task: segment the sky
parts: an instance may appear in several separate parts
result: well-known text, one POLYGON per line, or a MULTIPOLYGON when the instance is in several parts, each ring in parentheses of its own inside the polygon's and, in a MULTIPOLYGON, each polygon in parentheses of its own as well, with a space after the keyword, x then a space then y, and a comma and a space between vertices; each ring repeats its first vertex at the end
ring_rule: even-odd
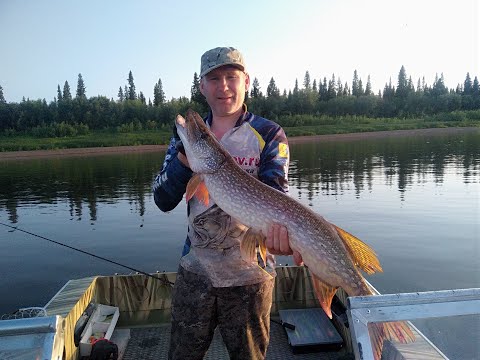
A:
POLYGON ((57 93, 57 86, 68 82, 74 96, 79 72, 85 81, 87 97, 100 95, 116 99, 119 88, 126 86, 129 70, 133 75, 136 89, 152 100, 154 84, 160 79, 167 99, 189 96, 194 74, 199 72, 201 54, 216 46, 233 46, 243 53, 252 81, 256 77, 264 94, 272 76, 280 91, 293 89, 296 79, 301 87, 307 70, 312 81, 334 76, 351 85, 355 69, 365 85, 369 75, 375 94, 391 79, 395 86, 402 64, 416 86, 418 79, 424 77, 428 85, 432 85, 436 75, 443 73, 446 86, 452 88, 464 82, 467 72, 480 78, 480 0, 243 0, 239 2, 182 0, 90 0, 74 1, 52 0, 0 0, 0 84, 7 102, 19 102, 24 98, 53 100, 57 93))

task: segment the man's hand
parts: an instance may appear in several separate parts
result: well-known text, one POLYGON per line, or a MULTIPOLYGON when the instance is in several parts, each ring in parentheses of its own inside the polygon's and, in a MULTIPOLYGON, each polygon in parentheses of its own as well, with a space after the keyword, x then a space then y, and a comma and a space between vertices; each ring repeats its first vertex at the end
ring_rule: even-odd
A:
POLYGON ((266 246, 268 250, 271 254, 278 255, 293 255, 293 258, 296 265, 303 265, 303 261, 300 253, 291 249, 289 243, 288 232, 286 227, 276 223, 274 223, 269 227, 266 239, 266 246))
POLYGON ((181 163, 187 167, 190 168, 188 160, 186 156, 180 152, 177 155, 178 158, 181 163))

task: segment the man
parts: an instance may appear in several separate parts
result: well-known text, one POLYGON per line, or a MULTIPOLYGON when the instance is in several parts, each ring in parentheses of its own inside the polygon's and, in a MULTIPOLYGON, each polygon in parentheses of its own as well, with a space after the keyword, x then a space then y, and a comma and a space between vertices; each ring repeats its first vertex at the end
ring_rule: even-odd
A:
MULTIPOLYGON (((179 268, 172 299, 172 328, 169 359, 202 359, 210 344, 215 328, 219 328, 231 359, 264 359, 269 342, 270 312, 275 270, 260 260, 250 263, 243 260, 240 254, 240 244, 246 231, 245 226, 229 216, 210 200, 208 207, 194 197, 188 201, 188 234, 179 268)), ((201 58, 200 89, 211 110, 205 120, 213 133, 245 171, 278 190, 288 192, 287 176, 289 160, 288 143, 283 129, 277 124, 248 112, 244 104, 245 94, 250 84, 250 78, 246 70, 243 55, 232 47, 220 47, 205 52, 201 58)), ((155 202, 162 211, 172 210, 182 199, 192 172, 179 140, 174 136, 167 152, 162 170, 157 176, 153 185, 155 202)), ((288 241, 287 229, 279 224, 272 224, 268 231, 266 243, 270 254, 292 254, 288 241)), ((301 262, 300 254, 294 253, 296 263, 301 262)))

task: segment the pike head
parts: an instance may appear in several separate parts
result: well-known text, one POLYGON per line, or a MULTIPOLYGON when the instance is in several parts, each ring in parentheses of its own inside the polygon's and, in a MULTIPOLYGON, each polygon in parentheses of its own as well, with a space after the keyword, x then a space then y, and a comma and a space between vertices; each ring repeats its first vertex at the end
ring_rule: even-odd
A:
POLYGON ((181 115, 177 115, 175 126, 176 126, 178 134, 182 141, 189 163, 190 167, 195 173, 202 174, 214 173, 226 160, 228 155, 222 146, 208 128, 200 115, 189 108, 185 119, 181 115))

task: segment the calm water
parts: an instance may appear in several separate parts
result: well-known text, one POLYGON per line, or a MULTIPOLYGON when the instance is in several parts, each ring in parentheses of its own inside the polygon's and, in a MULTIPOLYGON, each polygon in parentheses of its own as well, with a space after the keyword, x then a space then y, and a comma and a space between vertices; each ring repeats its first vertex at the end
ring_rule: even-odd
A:
MULTIPOLYGON (((367 277, 381 293, 408 292, 460 288, 480 287, 480 131, 453 135, 404 137, 379 140, 331 141, 291 145, 290 183, 292 196, 371 245, 377 251, 385 273, 367 277)), ((152 179, 163 161, 163 153, 105 155, 93 157, 0 162, 0 221, 148 272, 176 270, 186 232, 185 207, 183 202, 172 212, 164 214, 155 207, 150 189, 152 179)), ((97 274, 128 273, 127 270, 17 231, 12 232, 0 225, 0 315, 25 306, 43 306, 68 279, 97 274)), ((415 322, 447 355, 454 359, 479 359, 480 318, 462 318, 415 322)), ((292 260, 280 258, 282 264, 292 260)))

